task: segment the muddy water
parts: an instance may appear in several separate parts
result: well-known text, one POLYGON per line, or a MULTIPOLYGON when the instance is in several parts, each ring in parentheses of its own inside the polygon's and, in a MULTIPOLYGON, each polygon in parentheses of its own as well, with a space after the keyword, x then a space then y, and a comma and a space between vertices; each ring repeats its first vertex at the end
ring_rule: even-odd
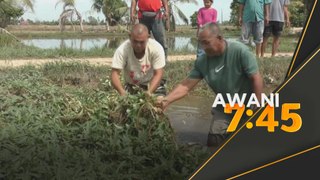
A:
POLYGON ((169 117, 171 124, 174 129, 176 133, 176 137, 178 142, 183 143, 193 144, 193 143, 205 145, 211 121, 212 116, 211 115, 211 107, 213 102, 213 98, 201 97, 191 96, 187 96, 182 99, 171 104, 166 111, 166 113, 169 117))

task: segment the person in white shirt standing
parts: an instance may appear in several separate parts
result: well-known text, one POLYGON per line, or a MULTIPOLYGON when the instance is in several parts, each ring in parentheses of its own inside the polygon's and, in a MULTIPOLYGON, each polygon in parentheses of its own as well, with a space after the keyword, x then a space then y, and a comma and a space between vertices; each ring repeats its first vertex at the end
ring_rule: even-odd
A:
POLYGON ((150 38, 147 27, 142 24, 135 24, 129 34, 129 39, 122 43, 117 49, 114 55, 112 60, 112 64, 111 81, 113 86, 118 92, 122 96, 127 94, 127 92, 134 93, 134 86, 139 87, 146 91, 150 94, 154 93, 160 95, 165 95, 165 88, 162 79, 164 73, 163 69, 165 65, 165 55, 163 47, 155 40, 150 38), (122 85, 120 78, 121 71, 123 71, 125 85, 122 85))
POLYGON ((264 57, 264 53, 266 49, 268 41, 268 39, 272 33, 273 36, 272 51, 272 52, 271 56, 274 57, 278 51, 281 33, 282 33, 284 25, 285 25, 290 28, 290 21, 288 9, 288 6, 290 2, 289 0, 273 0, 270 6, 270 14, 269 23, 264 29, 263 37, 263 42, 261 50, 261 57, 264 57))

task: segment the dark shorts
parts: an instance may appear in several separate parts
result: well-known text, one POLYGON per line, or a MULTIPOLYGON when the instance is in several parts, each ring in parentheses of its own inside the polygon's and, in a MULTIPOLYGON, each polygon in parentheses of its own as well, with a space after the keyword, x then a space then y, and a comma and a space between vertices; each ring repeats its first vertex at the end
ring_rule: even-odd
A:
POLYGON ((281 34, 283 30, 284 24, 284 22, 272 21, 270 21, 268 26, 265 26, 264 30, 263 37, 269 37, 271 34, 271 32, 273 36, 279 37, 281 34))

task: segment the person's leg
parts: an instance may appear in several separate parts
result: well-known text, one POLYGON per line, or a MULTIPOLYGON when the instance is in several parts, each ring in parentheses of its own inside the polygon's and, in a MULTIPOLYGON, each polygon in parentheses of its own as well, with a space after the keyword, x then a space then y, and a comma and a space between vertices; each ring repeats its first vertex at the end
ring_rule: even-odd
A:
POLYGON ((226 131, 230 123, 231 117, 213 108, 212 110, 212 114, 213 116, 207 140, 207 146, 210 147, 214 148, 219 146, 228 136, 228 134, 226 131))
POLYGON ((263 37, 263 41, 261 49, 261 56, 263 59, 265 51, 267 47, 268 41, 268 37, 263 37))
POLYGON ((273 35, 273 39, 272 52, 272 57, 274 57, 275 56, 277 52, 279 47, 280 37, 282 33, 284 24, 283 22, 274 22, 273 31, 272 30, 273 35))
POLYGON ((273 36, 272 52, 272 56, 273 58, 276 54, 279 47, 279 41, 280 37, 278 36, 273 36))
POLYGON ((263 38, 262 46, 261 51, 261 57, 264 57, 264 54, 266 50, 268 43, 268 39, 271 34, 271 27, 272 29, 270 22, 269 25, 264 27, 263 38))
POLYGON ((256 43, 256 57, 259 57, 260 55, 262 43, 256 43))
POLYGON ((158 41, 162 46, 164 50, 167 63, 168 63, 167 58, 168 54, 167 51, 168 51, 166 39, 165 33, 165 29, 164 24, 162 19, 155 19, 153 23, 152 22, 151 30, 154 37, 156 41, 158 41))
POLYGON ((252 27, 252 23, 248 22, 247 23, 243 22, 241 29, 241 34, 240 41, 247 45, 249 44, 249 38, 251 33, 252 27))
POLYGON ((139 24, 140 23, 146 26, 148 29, 149 35, 151 33, 152 27, 152 21, 151 23, 150 19, 144 18, 140 18, 139 20, 139 24))
POLYGON ((260 56, 261 46, 261 45, 263 41, 263 36, 264 26, 264 22, 263 20, 261 21, 255 22, 253 26, 253 33, 254 41, 256 45, 256 56, 258 57, 260 56))

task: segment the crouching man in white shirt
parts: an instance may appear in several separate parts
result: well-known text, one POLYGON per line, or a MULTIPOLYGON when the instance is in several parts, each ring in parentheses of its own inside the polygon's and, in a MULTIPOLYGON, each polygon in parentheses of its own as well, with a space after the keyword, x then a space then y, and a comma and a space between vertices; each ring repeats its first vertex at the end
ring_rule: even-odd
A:
POLYGON ((147 27, 141 24, 137 24, 133 26, 131 31, 129 35, 129 39, 124 42, 119 46, 114 55, 112 61, 112 66, 111 81, 113 86, 118 92, 122 96, 129 92, 130 93, 134 93, 135 89, 135 86, 139 87, 146 91, 150 94, 164 95, 166 94, 165 85, 164 87, 165 82, 162 78, 164 73, 163 69, 165 65, 165 54, 162 46, 156 41, 150 38, 147 27), (123 69, 123 76, 124 74, 125 85, 122 85, 120 78, 120 74, 123 69))

